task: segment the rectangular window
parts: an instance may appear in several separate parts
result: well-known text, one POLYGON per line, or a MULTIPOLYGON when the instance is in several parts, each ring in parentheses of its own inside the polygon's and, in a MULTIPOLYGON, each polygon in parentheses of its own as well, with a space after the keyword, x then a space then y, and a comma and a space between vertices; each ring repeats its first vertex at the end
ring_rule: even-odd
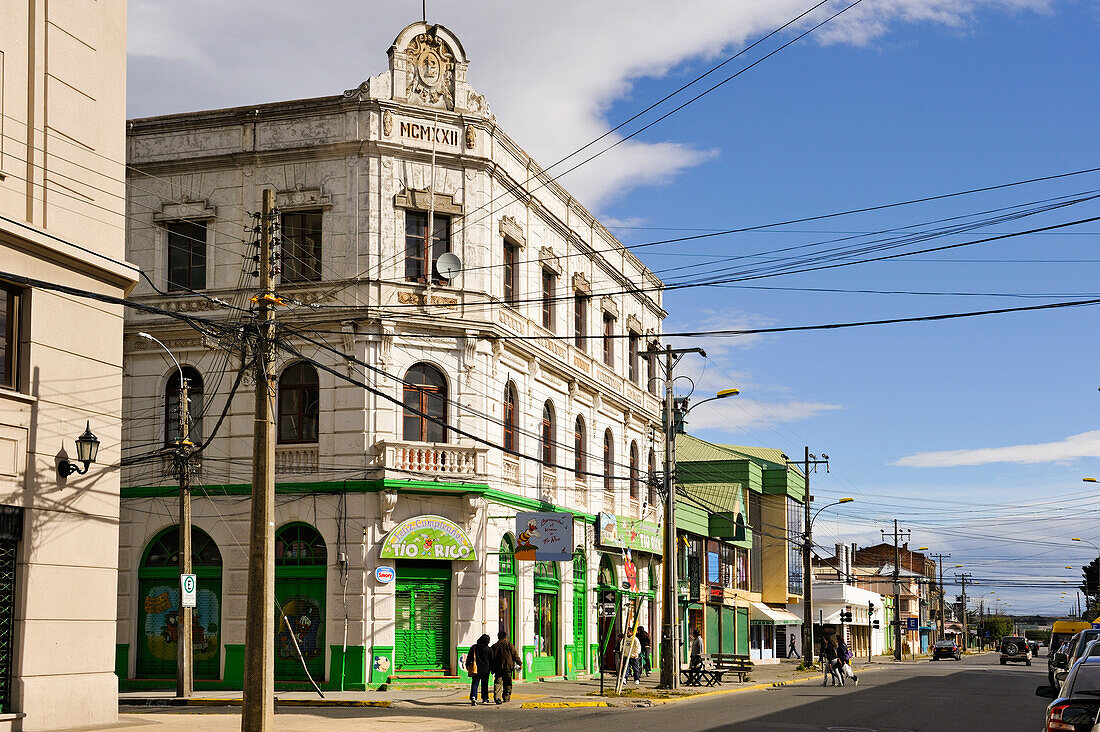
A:
POLYGON ((18 377, 19 369, 20 316, 21 290, 12 287, 0 286, 0 388, 19 389, 21 385, 18 377))
POLYGON ((603 355, 603 362, 610 367, 614 367, 614 351, 613 342, 615 318, 609 313, 603 313, 603 329, 602 333, 603 355))
POLYGON ((639 375, 639 356, 640 334, 630 330, 628 338, 628 377, 631 382, 638 383, 639 375))
POLYGON ((168 265, 167 281, 169 290, 200 290, 206 288, 206 222, 180 221, 166 224, 168 265))
POLYGON ((449 216, 434 215, 432 237, 428 236, 428 212, 418 211, 406 211, 406 252, 405 277, 407 281, 427 283, 430 278, 435 284, 444 284, 448 281, 440 277, 435 265, 441 255, 451 251, 451 222, 449 216))
POLYGON ((787 496, 787 512, 788 552, 788 592, 797 595, 803 595, 803 563, 802 550, 804 538, 803 533, 804 508, 802 504, 787 496))
POLYGON ((754 592, 762 592, 762 541, 763 537, 762 520, 762 495, 753 491, 749 491, 749 522, 752 533, 752 547, 749 554, 750 562, 749 572, 750 584, 750 590, 754 592))
POLYGON ((554 300, 557 276, 553 271, 544 269, 542 273, 542 326, 549 331, 554 331, 554 314, 555 316, 554 300))
POLYGON ((650 393, 657 395, 661 387, 661 381, 658 377, 657 359, 655 355, 647 355, 648 377, 647 381, 650 393))
POLYGON ((282 282, 298 282, 319 281, 321 277, 321 253, 322 211, 317 211, 283 213, 281 223, 282 249, 281 247, 282 282))
POLYGON ((574 298, 574 333, 575 335, 574 344, 576 348, 582 351, 587 351, 586 347, 587 335, 587 296, 582 293, 576 292, 574 298))
POLYGON ((517 268, 517 258, 518 248, 506 239, 503 244, 503 298, 505 303, 513 306, 516 302, 518 291, 517 268))

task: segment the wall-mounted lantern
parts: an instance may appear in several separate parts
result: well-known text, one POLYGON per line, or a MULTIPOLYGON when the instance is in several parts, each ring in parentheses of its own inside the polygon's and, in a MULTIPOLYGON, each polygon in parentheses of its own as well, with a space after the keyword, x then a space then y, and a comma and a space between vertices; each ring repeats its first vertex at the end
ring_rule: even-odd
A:
POLYGON ((77 455, 77 461, 85 464, 82 471, 75 463, 68 460, 61 460, 58 464, 57 468, 60 477, 64 478, 74 473, 81 474, 87 473, 91 463, 95 462, 100 444, 99 440, 91 431, 89 421, 83 434, 76 439, 77 455))

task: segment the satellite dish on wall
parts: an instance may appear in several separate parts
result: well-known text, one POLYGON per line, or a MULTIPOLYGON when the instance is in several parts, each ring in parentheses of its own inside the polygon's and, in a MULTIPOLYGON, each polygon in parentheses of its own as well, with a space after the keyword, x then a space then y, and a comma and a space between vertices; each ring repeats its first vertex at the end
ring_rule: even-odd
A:
POLYGON ((439 275, 444 279, 451 281, 461 272, 462 266, 461 260, 454 254, 450 252, 446 252, 439 257, 436 262, 436 268, 439 275))

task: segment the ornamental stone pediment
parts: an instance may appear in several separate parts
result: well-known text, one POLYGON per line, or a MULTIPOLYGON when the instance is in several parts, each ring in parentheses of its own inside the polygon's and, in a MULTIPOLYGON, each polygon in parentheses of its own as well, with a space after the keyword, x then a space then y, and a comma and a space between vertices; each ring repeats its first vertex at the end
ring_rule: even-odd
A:
POLYGON ((153 212, 153 221, 159 221, 200 220, 217 218, 216 207, 212 205, 205 199, 194 199, 190 200, 184 200, 177 203, 163 203, 160 212, 153 212))

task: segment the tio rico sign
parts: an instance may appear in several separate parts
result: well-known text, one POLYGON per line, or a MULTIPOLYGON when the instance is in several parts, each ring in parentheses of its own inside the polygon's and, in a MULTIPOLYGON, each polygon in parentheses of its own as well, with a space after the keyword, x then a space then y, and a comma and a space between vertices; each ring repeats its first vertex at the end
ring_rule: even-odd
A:
POLYGON ((380 557, 398 559, 419 559, 472 561, 476 558, 473 543, 463 529, 454 522, 440 516, 426 515, 408 519, 394 528, 383 541, 380 557))

